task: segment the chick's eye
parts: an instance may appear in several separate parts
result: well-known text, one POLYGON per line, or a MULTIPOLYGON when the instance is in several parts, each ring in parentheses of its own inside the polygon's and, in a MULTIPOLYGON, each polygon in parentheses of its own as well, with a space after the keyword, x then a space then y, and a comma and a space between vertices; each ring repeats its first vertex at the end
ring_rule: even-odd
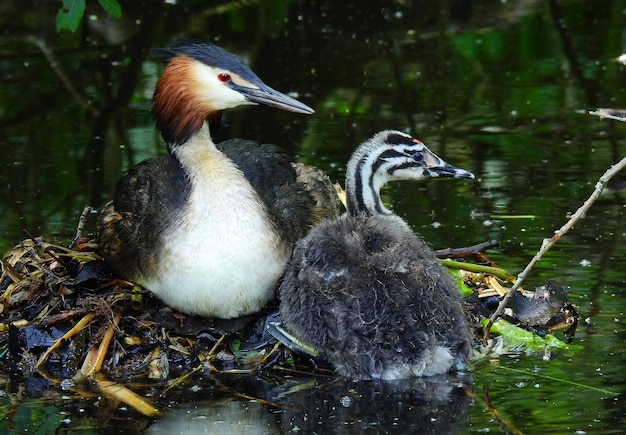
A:
POLYGON ((422 152, 416 151, 418 152, 414 152, 411 156, 412 159, 417 162, 420 162, 424 160, 424 156, 422 152))
POLYGON ((228 82, 231 80, 231 76, 227 73, 222 73, 218 74, 218 79, 222 82, 228 82))

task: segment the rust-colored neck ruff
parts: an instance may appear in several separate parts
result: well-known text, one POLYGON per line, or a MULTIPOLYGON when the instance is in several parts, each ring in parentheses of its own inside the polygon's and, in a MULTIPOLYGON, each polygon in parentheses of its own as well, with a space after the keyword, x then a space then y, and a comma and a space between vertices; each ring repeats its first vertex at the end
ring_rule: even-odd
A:
POLYGON ((171 59, 158 80, 153 98, 153 112, 157 128, 169 147, 183 144, 196 132, 200 129, 204 121, 208 120, 213 130, 220 118, 221 112, 212 110, 199 98, 196 88, 198 84, 193 74, 192 61, 188 56, 180 55, 171 59))

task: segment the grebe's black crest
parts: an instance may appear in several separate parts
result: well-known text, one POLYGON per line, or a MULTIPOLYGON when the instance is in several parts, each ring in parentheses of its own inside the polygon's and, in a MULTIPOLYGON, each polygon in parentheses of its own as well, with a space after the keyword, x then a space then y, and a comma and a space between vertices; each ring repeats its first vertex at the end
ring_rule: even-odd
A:
POLYGON ((213 44, 188 39, 184 39, 170 46, 153 50, 153 57, 164 61, 168 61, 172 58, 179 55, 183 55, 210 66, 223 69, 228 70, 253 83, 262 83, 261 79, 237 56, 220 47, 213 44))
POLYGON ((159 77, 153 97, 153 113, 156 125, 169 147, 182 145, 207 122, 212 133, 219 125, 222 111, 231 108, 243 105, 260 104, 296 113, 311 114, 315 111, 305 104, 266 85, 243 61, 233 54, 215 45, 193 41, 185 40, 172 46, 156 50, 156 57, 166 60, 167 64, 159 77))

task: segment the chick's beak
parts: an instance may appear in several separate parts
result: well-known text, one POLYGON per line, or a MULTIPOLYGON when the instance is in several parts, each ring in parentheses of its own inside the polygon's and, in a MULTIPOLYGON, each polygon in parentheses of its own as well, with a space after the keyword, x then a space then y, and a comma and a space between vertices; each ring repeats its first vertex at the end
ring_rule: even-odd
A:
POLYGON ((431 177, 454 178, 459 178, 472 179, 476 177, 470 172, 452 165, 445 161, 429 150, 425 149, 422 154, 424 170, 426 174, 431 177))
POLYGON ((432 167, 428 168, 431 177, 437 177, 452 178, 469 179, 473 179, 475 178, 474 174, 466 170, 459 168, 448 163, 442 160, 440 166, 432 167))

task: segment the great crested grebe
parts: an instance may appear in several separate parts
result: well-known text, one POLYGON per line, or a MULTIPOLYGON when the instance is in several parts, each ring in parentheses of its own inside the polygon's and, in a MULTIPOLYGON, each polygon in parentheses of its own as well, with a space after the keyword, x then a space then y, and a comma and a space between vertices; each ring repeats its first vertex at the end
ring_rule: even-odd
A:
POLYGON ((284 329, 299 341, 315 350, 332 364, 338 374, 358 380, 375 379, 394 379, 445 373, 470 354, 472 338, 464 312, 461 295, 449 273, 439 262, 432 251, 410 228, 402 219, 385 208, 379 196, 381 186, 392 180, 419 180, 432 177, 474 178, 472 173, 448 164, 433 153, 421 142, 399 131, 382 131, 361 145, 353 154, 347 166, 346 179, 347 212, 338 218, 327 220, 315 226, 304 238, 297 242, 279 289, 280 315, 284 329))
POLYGON ((231 318, 258 311, 275 296, 275 285, 283 272, 294 242, 305 234, 316 221, 335 213, 337 201, 331 188, 319 190, 303 181, 305 174, 313 174, 312 181, 324 187, 330 183, 321 172, 292 163, 285 151, 276 146, 235 139, 215 145, 210 132, 219 122, 222 110, 242 105, 262 104, 297 113, 312 114, 314 109, 267 86, 236 56, 214 45, 198 42, 184 41, 171 47, 159 50, 156 55, 169 60, 158 80, 153 98, 153 114, 158 128, 168 147, 168 155, 147 160, 135 166, 118 182, 113 201, 104 207, 97 221, 97 242, 104 258, 119 276, 149 289, 168 305, 185 313, 210 317, 231 318))

